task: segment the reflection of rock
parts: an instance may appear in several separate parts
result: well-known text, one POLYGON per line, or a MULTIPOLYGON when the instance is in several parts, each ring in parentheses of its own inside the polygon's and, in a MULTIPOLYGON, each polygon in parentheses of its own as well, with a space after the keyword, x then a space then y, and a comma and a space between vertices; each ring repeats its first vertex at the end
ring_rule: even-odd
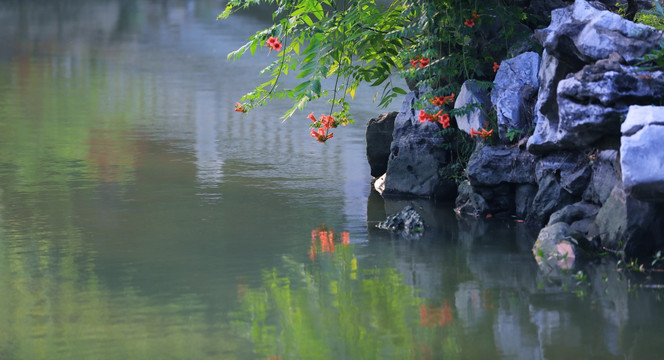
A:
POLYGON ((408 206, 399 212, 399 213, 388 216, 386 220, 381 222, 377 226, 378 228, 388 230, 398 234, 408 239, 416 239, 421 237, 424 233, 424 224, 422 218, 412 206, 408 206))

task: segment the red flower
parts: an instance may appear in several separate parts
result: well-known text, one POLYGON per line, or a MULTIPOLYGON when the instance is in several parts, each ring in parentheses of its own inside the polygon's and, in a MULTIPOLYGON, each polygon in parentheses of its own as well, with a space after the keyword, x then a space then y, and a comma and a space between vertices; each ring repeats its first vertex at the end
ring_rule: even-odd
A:
POLYGON ((474 11, 473 10, 471 18, 474 20, 478 20, 480 16, 474 11))
POLYGON ((449 114, 446 113, 438 116, 438 121, 440 122, 444 129, 450 126, 450 118, 449 114))
POLYGON ((485 139, 489 138, 492 134, 494 130, 487 131, 486 129, 482 129, 482 133, 479 135, 484 139, 485 139))
POLYGON ((423 68, 429 65, 430 61, 430 59, 428 58, 424 58, 420 59, 420 67, 423 68))
POLYGON ((414 57, 416 58, 410 60, 411 65, 414 67, 418 67, 420 62, 419 57, 418 55, 417 57, 414 57))
POLYGON ((313 122, 317 122, 316 117, 315 119, 313 111, 312 113, 311 113, 306 117, 312 120, 313 122))
POLYGON ((311 137, 315 137, 317 141, 323 143, 334 136, 333 135, 332 133, 327 133, 327 130, 323 128, 318 128, 320 129, 312 129, 311 132, 311 137))
POLYGON ((443 96, 435 97, 431 99, 430 100, 431 103, 436 106, 441 107, 449 102, 453 102, 454 100, 455 95, 453 92, 451 95, 447 96, 443 96))
POLYGON ((499 70, 500 66, 497 62, 494 62, 493 67, 493 71, 496 72, 499 70))
POLYGON ((235 109, 236 112, 240 112, 245 113, 248 111, 238 102, 236 102, 235 109))
POLYGON ((266 45, 272 49, 279 51, 282 49, 282 45, 278 40, 277 38, 273 37, 269 37, 266 43, 266 45))
POLYGON ((471 128, 470 136, 472 137, 476 135, 480 135, 482 134, 481 131, 477 131, 473 128, 471 128))
POLYGON ((475 26, 475 20, 472 18, 468 19, 463 23, 467 26, 471 28, 475 26))

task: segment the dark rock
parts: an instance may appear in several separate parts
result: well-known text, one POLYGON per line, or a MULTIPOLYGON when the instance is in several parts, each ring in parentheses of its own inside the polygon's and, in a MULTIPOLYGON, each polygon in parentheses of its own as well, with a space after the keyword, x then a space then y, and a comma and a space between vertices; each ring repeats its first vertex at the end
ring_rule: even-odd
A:
POLYGON ((537 186, 533 184, 521 184, 516 186, 515 191, 514 197, 515 207, 515 215, 520 219, 525 219, 528 214, 532 211, 532 206, 533 202, 538 190, 537 186))
POLYGON ((548 226, 559 222, 563 222, 569 225, 572 232, 580 233, 584 235, 588 233, 590 227, 593 223, 600 207, 597 205, 585 202, 578 202, 567 206, 553 213, 549 219, 548 226))
POLYGON ((535 183, 535 173, 536 157, 526 151, 522 150, 518 146, 510 147, 502 145, 492 146, 480 144, 471 156, 467 165, 468 178, 473 186, 491 186, 503 183, 513 183, 518 184, 531 183, 535 183))
POLYGON ((519 130, 525 133, 531 127, 534 116, 534 106, 539 86, 538 73, 541 60, 539 54, 532 52, 526 52, 514 58, 502 61, 494 81, 495 86, 491 94, 491 100, 497 112, 497 120, 500 139, 504 140, 508 131, 513 130, 519 130))
POLYGON ((585 201, 601 205, 606 201, 612 190, 620 181, 618 170, 618 161, 617 157, 618 153, 616 150, 605 150, 597 153, 591 161, 591 165, 592 173, 589 185, 582 196, 585 201))
POLYGON ((626 119, 621 128, 622 134, 620 150, 621 156, 620 160, 622 173, 622 179, 626 191, 637 199, 645 201, 655 201, 660 202, 664 201, 664 147, 660 145, 664 135, 664 106, 631 106, 626 119))
POLYGON ((662 246, 662 239, 664 239, 664 215, 662 205, 638 200, 626 194, 622 186, 615 186, 609 197, 600 209, 588 236, 599 236, 603 247, 613 251, 622 252, 629 258, 647 255, 652 255, 657 248, 662 246))
POLYGON ((407 206, 398 213, 388 216, 386 220, 381 222, 377 226, 378 228, 391 231, 399 234, 408 239, 416 239, 421 237, 424 233, 424 224, 422 218, 412 206, 407 206))
POLYGON ((574 196, 581 197, 589 182, 591 173, 591 168, 589 167, 590 157, 584 153, 576 152, 559 152, 542 158, 537 164, 535 174, 539 185, 543 177, 553 175, 560 184, 562 188, 574 196))
POLYGON ((561 186, 559 178, 554 174, 547 174, 538 181, 538 191, 533 200, 531 211, 526 218, 526 222, 534 226, 541 226, 545 224, 552 213, 575 201, 574 197, 561 186))
POLYGON ((391 112, 369 120, 366 131, 366 151, 367 157, 371 170, 371 176, 378 178, 386 172, 390 152, 390 148, 395 119, 398 113, 396 112, 391 112))
POLYGON ((464 181, 459 186, 458 191, 458 195, 455 201, 455 212, 458 214, 469 215, 477 217, 481 216, 487 213, 489 208, 485 200, 482 196, 475 192, 469 181, 464 181))
POLYGON ((413 107, 419 96, 419 92, 410 92, 405 98, 400 111, 395 119, 392 145, 386 173, 384 196, 411 196, 433 198, 445 200, 456 198, 456 182, 442 176, 440 169, 448 164, 451 160, 448 152, 442 148, 441 144, 447 140, 438 135, 442 127, 437 123, 426 122, 420 123, 413 107))
POLYGON ((469 134, 473 128, 477 130, 484 127, 486 123, 490 120, 487 115, 491 107, 491 101, 487 90, 478 87, 476 80, 468 80, 463 83, 461 90, 456 99, 454 106, 455 110, 463 108, 467 106, 477 106, 466 114, 456 116, 457 125, 459 129, 469 134))

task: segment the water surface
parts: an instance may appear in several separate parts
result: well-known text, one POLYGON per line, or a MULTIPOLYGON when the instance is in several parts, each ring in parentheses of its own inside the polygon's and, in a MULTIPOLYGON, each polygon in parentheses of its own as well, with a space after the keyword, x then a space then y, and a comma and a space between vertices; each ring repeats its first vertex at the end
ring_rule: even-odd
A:
POLYGON ((235 102, 257 82, 256 72, 275 57, 266 52, 231 63, 225 56, 270 19, 269 11, 245 13, 220 23, 214 20, 224 5, 219 1, 32 1, 0 2, 0 238, 0 359, 478 359, 657 358, 664 351, 661 293, 631 285, 638 279, 616 273, 610 261, 587 265, 559 275, 540 272, 530 252, 535 235, 520 223, 456 218, 449 205, 424 201, 384 200, 370 191, 369 169, 365 158, 364 123, 381 111, 371 101, 374 92, 364 91, 354 103, 355 126, 338 129, 334 139, 322 146, 309 138, 307 112, 329 112, 327 105, 317 104, 283 124, 279 118, 289 104, 279 103, 243 115, 234 111, 235 102), (375 223, 411 203, 423 214, 428 226, 424 238, 409 242, 374 228, 375 223), (579 268, 587 277, 583 282, 572 279, 579 268))

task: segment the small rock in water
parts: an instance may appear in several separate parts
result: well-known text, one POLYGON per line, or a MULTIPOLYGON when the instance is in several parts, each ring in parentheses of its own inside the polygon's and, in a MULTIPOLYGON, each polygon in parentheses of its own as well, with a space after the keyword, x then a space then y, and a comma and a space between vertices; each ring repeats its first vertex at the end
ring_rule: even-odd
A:
POLYGON ((377 227, 381 229, 389 230, 396 233, 401 233, 404 237, 411 238, 418 238, 422 236, 424 232, 424 224, 422 218, 415 210, 412 206, 406 206, 402 211, 396 214, 388 216, 386 220, 379 223, 377 227))

